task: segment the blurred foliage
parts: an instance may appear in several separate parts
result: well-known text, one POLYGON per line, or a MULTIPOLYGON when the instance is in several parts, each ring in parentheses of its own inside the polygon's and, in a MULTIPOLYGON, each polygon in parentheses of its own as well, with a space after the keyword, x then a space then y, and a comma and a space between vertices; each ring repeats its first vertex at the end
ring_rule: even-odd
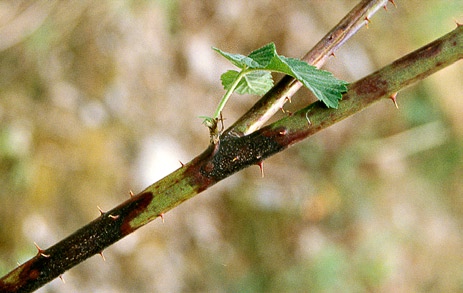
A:
MULTIPOLYGON (((164 224, 156 221, 106 250, 106 263, 95 257, 64 274, 65 284, 56 279, 39 292, 422 292, 454 292, 463 290, 463 227, 463 125, 463 67, 459 63, 398 94, 399 110, 386 100, 266 161, 263 180, 257 167, 244 170, 168 213, 164 224)), ((34 241, 45 249, 98 216, 97 204, 107 210, 126 199, 131 188, 135 193, 198 154, 208 145, 208 133, 198 116, 212 114, 222 93, 219 77, 230 66, 211 50, 212 46, 243 55, 273 40, 284 56, 302 56, 358 1, 289 1, 275 0, 241 1, 121 1, 4 1, 0 3, 0 244, 0 275, 34 255, 34 241)), ((374 16, 368 28, 362 30, 330 59, 326 67, 341 79, 353 81, 452 30, 455 19, 462 22, 463 5, 460 0, 424 1, 400 1, 374 16)), ((255 101, 255 97, 235 97, 223 112, 228 126, 255 101)), ((303 89, 288 107, 299 107, 314 99, 303 89)))

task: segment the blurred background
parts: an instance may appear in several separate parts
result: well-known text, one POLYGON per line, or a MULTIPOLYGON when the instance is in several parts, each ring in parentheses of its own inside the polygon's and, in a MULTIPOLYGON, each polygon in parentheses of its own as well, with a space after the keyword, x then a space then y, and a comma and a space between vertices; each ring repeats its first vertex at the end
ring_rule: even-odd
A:
MULTIPOLYGON (((166 214, 165 223, 154 221, 105 251, 106 262, 97 255, 64 274, 65 285, 57 278, 38 292, 463 292, 463 63, 459 62, 398 94, 399 110, 385 100, 265 161, 264 179, 256 165, 225 180, 166 214)), ((208 146, 208 131, 197 116, 212 115, 223 92, 219 77, 232 66, 210 49, 214 46, 232 53, 246 53, 274 41, 280 54, 300 58, 359 1, 220 0, 82 1, 1 1, 0 9, 0 276, 37 254, 33 241, 45 249, 99 216, 97 205, 107 211, 128 198, 130 189, 136 193, 198 155, 208 146)), ((463 22, 463 3, 459 0, 436 1, 396 0, 397 6, 378 11, 368 26, 347 42, 325 66, 339 78, 353 82, 456 28, 455 21, 463 22)), ((223 111, 227 127, 258 99, 252 96, 234 96, 223 111)), ((299 107, 314 101, 308 91, 300 90, 290 107, 299 107)))

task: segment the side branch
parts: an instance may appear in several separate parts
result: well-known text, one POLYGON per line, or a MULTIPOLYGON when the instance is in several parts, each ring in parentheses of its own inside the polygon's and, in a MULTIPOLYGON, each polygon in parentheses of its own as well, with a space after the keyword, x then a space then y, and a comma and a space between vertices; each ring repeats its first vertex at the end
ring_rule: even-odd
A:
MULTIPOLYGON (((301 59, 308 63, 319 68, 323 66, 327 59, 352 36, 361 28, 367 24, 374 13, 382 7, 386 7, 387 2, 392 0, 363 0, 358 4, 329 32, 301 59)), ((302 83, 290 76, 286 75, 266 94, 250 109, 240 118, 226 131, 236 136, 241 136, 249 134, 262 127, 275 113, 279 111, 290 98, 302 87, 302 83)))
POLYGON ((287 139, 286 144, 292 144, 311 135, 360 111, 383 98, 391 98, 400 90, 415 82, 423 79, 463 58, 463 26, 458 25, 456 29, 446 35, 411 53, 370 75, 348 86, 348 91, 343 97, 338 109, 327 109, 321 102, 316 102, 305 108, 262 129, 264 131, 271 129, 280 130, 283 126, 287 132, 287 139))

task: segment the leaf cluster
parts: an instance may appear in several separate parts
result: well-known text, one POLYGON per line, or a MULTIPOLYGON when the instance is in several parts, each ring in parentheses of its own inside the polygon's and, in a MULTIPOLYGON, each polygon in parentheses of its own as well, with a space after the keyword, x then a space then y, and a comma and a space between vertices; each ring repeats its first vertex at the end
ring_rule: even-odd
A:
MULTIPOLYGON (((242 71, 230 70, 221 75, 221 80, 225 90, 230 91, 234 91, 240 94, 247 94, 264 95, 273 85, 273 80, 271 72, 280 72, 291 76, 295 78, 314 93, 317 98, 330 108, 337 108, 342 96, 347 90, 347 83, 334 77, 330 72, 318 69, 304 61, 294 58, 289 58, 278 54, 274 43, 270 43, 252 52, 247 56, 225 52, 217 48, 212 48, 236 66, 242 71)), ((227 93, 224 97, 228 98, 227 93)))

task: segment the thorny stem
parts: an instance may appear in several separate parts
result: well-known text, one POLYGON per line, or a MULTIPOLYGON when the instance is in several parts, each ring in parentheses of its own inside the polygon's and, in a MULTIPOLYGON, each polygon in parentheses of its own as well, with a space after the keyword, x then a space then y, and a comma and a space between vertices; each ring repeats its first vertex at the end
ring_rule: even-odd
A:
MULTIPOLYGON (((312 65, 320 68, 331 55, 354 34, 361 28, 367 24, 374 13, 379 9, 386 6, 388 1, 394 3, 392 0, 363 0, 353 8, 332 30, 321 39, 302 59, 312 65)), ((275 113, 279 111, 290 98, 301 88, 302 84, 291 76, 286 75, 246 113, 239 119, 226 131, 235 136, 241 136, 249 134, 262 127, 275 113)))
POLYGON ((348 92, 344 94, 337 110, 324 107, 322 103, 316 102, 262 129, 262 131, 285 128, 285 135, 290 137, 291 145, 360 111, 383 98, 393 99, 394 105, 398 91, 413 83, 423 79, 463 58, 463 26, 458 24, 455 30, 427 45, 407 55, 385 67, 348 86, 348 92))
POLYGON ((93 255, 99 253, 104 249, 158 217, 163 217, 164 213, 223 179, 248 166, 261 163, 264 159, 313 134, 361 110, 375 102, 388 97, 407 86, 463 58, 463 26, 458 26, 455 30, 437 40, 398 60, 378 71, 350 85, 348 91, 343 97, 338 109, 327 109, 321 102, 317 102, 293 114, 248 135, 240 137, 222 134, 219 144, 209 146, 204 152, 190 162, 113 209, 105 213, 60 242, 45 250, 39 248, 35 256, 0 279, 0 292, 31 292, 93 255), (306 120, 310 116, 310 125, 306 120))

